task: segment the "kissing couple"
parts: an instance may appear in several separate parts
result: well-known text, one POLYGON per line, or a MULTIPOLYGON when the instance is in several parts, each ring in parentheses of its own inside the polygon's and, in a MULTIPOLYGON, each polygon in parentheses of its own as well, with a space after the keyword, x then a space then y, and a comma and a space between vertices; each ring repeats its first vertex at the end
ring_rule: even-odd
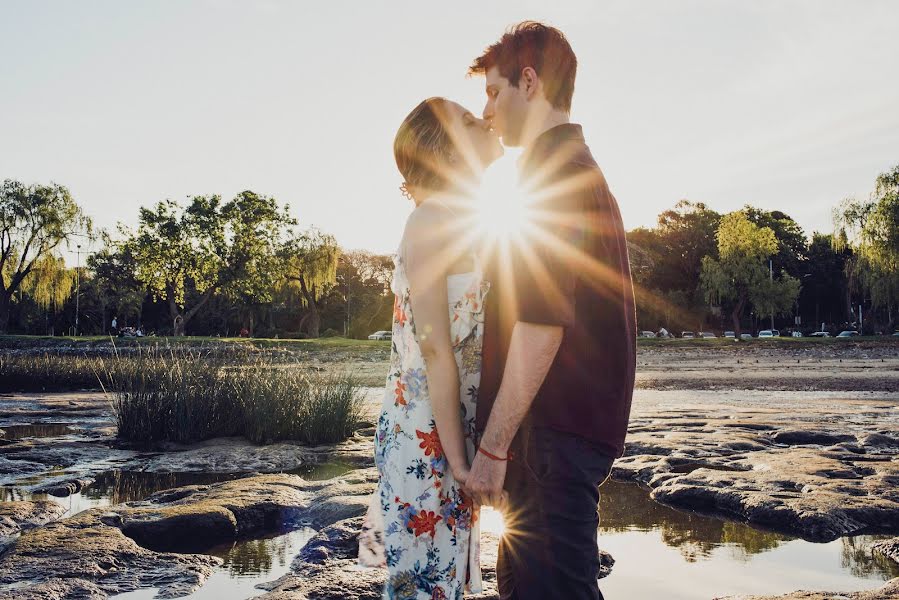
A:
POLYGON ((624 230, 618 206, 584 139, 581 127, 569 121, 578 59, 561 31, 538 22, 523 22, 513 27, 473 61, 468 73, 485 77, 486 102, 481 119, 450 99, 430 98, 419 104, 400 125, 394 144, 395 161, 405 181, 401 189, 415 204, 399 244, 391 288, 395 295, 390 369, 375 435, 375 459, 380 478, 360 535, 360 563, 385 566, 389 572, 382 597, 399 600, 462 599, 464 594, 481 592, 479 508, 488 505, 502 511, 506 525, 499 546, 496 576, 501 599, 601 600, 597 538, 599 486, 609 477, 614 460, 623 453, 634 382, 636 327, 634 297, 624 230), (503 154, 502 146, 524 148, 518 163, 520 202, 527 204, 527 223, 510 236, 480 235, 475 199, 484 170, 503 154))

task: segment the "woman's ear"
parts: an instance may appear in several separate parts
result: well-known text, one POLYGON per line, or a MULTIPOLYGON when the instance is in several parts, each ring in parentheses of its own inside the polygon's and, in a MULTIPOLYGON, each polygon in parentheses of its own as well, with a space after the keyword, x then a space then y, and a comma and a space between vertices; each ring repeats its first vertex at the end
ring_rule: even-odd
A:
POLYGON ((537 73, 533 67, 525 67, 522 71, 520 79, 519 86, 525 94, 526 98, 529 100, 533 99, 539 87, 540 82, 537 73))

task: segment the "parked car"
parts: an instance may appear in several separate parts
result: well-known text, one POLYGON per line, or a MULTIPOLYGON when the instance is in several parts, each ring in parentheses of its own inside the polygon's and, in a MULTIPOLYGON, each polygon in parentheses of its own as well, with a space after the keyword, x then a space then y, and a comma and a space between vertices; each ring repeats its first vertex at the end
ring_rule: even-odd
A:
POLYGON ((758 338, 762 339, 763 338, 771 338, 775 337, 775 335, 774 330, 763 330, 759 331, 758 336, 758 338))
POLYGON ((899 331, 897 331, 893 333, 892 336, 897 337, 899 337, 899 331))
POLYGON ((368 336, 368 340, 392 340, 392 333, 388 331, 376 331, 376 332, 368 336))
POLYGON ((655 332, 649 331, 641 331, 640 333, 640 337, 647 338, 655 338, 657 337, 655 332))
POLYGON ((795 338, 799 338, 803 337, 803 335, 801 331, 793 331, 791 335, 795 338))
POLYGON ((740 335, 740 339, 753 339, 753 338, 752 334, 748 333, 741 333, 740 335))
POLYGON ((699 333, 699 337, 702 338, 717 338, 717 337, 713 332, 709 332, 703 331, 699 333))
POLYGON ((694 339, 695 337, 694 333, 691 331, 682 331, 681 336, 681 338, 688 339, 694 339))
POLYGON ((821 337, 819 338, 831 337, 828 331, 816 331, 809 334, 809 337, 821 337))
POLYGON ((852 330, 844 330, 839 333, 836 337, 839 338, 847 338, 857 336, 860 334, 856 331, 852 330))
POLYGON ((733 331, 725 331, 722 337, 734 339, 736 338, 735 332, 733 331))
POLYGON ((778 337, 781 335, 779 330, 777 329, 771 329, 773 336, 778 337))

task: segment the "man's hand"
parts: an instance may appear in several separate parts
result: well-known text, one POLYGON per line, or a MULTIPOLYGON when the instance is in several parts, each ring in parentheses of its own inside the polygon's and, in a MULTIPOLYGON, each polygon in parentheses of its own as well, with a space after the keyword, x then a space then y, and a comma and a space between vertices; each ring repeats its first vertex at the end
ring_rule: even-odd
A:
POLYGON ((484 506, 491 506, 498 509, 502 508, 504 497, 503 489, 507 468, 506 462, 491 459, 478 452, 472 463, 464 488, 476 504, 484 506))

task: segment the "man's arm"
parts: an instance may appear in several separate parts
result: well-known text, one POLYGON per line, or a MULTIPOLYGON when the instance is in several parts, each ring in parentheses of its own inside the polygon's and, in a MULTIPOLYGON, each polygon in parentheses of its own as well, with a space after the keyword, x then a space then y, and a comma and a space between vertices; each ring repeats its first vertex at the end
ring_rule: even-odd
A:
MULTIPOLYGON (((502 382, 492 409, 480 446, 491 454, 506 458, 511 443, 543 382, 555 358, 563 337, 564 327, 553 325, 544 325, 519 321, 514 326, 502 382)), ((479 452, 473 462, 465 487, 479 505, 500 506, 507 462, 492 459, 479 452)))

